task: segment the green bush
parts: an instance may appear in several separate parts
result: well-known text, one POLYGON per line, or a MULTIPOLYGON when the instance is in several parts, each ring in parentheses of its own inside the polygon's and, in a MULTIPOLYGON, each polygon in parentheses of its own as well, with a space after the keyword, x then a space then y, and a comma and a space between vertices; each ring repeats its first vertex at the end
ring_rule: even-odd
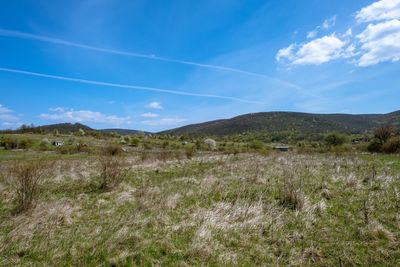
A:
POLYGON ((368 151, 372 153, 377 153, 382 151, 382 144, 379 140, 375 139, 374 139, 368 144, 367 149, 368 151))
POLYGON ((376 128, 374 132, 374 137, 380 141, 381 143, 385 143, 394 133, 394 128, 391 126, 381 126, 377 128, 376 128))
POLYGON ((254 140, 249 143, 249 148, 259 150, 257 149, 262 149, 264 147, 264 143, 258 140, 254 140))
POLYGON ((3 138, 1 139, 0 140, 0 147, 5 147, 3 148, 7 150, 16 149, 27 149, 32 147, 33 145, 33 140, 28 138, 20 139, 20 140, 13 138, 3 138))
POLYGON ((384 153, 400 153, 400 136, 395 136, 397 137, 393 137, 387 140, 387 142, 383 144, 382 149, 384 153))
POLYGON ((337 133, 331 133, 325 137, 325 143, 329 146, 339 146, 344 144, 346 140, 346 138, 344 136, 337 133))
POLYGON ((8 150, 13 149, 17 149, 18 147, 18 141, 16 139, 6 138, 2 138, 0 142, 0 146, 4 147, 4 149, 8 150))
POLYGON ((30 139, 24 138, 26 139, 22 139, 18 141, 18 148, 21 149, 27 149, 32 147, 33 143, 34 142, 30 139))
POLYGON ((130 146, 137 147, 139 144, 140 140, 138 138, 134 137, 135 138, 131 138, 130 142, 130 146))
POLYGON ((188 159, 192 159, 193 155, 194 157, 195 152, 195 148, 193 147, 186 147, 185 150, 185 154, 187 158, 188 159))

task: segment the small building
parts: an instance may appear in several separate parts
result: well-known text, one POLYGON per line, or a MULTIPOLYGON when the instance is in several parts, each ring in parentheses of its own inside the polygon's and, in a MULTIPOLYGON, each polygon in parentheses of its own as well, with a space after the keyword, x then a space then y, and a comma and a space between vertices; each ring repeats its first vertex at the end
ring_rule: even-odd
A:
POLYGON ((274 147, 273 148, 273 149, 278 150, 282 152, 288 152, 289 151, 289 147, 287 146, 276 146, 274 147))
POLYGON ((64 145, 64 142, 62 141, 53 141, 52 144, 54 146, 59 147, 64 145))

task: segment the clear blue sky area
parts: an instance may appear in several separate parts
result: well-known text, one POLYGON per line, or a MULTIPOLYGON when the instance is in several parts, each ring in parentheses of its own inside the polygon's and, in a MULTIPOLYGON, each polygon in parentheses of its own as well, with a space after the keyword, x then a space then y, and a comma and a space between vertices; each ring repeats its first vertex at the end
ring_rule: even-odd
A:
POLYGON ((123 1, 101 0, 65 1, 22 0, 18 1, 1 1, 0 6, 0 129, 16 128, 24 122, 40 125, 64 122, 79 122, 95 128, 124 128, 157 131, 214 119, 227 118, 246 113, 269 111, 294 111, 320 113, 386 113, 400 109, 400 0, 365 1, 359 0, 339 1, 335 0, 237 1, 232 0, 204 1, 123 1))

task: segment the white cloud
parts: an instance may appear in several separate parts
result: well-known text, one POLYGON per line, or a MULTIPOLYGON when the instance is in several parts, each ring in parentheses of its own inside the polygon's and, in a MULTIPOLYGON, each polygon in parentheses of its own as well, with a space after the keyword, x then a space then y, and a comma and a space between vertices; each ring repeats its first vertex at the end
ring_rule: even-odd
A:
POLYGON ((162 118, 154 120, 146 120, 141 122, 144 124, 150 126, 173 126, 183 122, 187 120, 186 119, 180 118, 171 118, 165 117, 167 118, 162 118))
POLYGON ((277 61, 281 61, 286 58, 286 59, 291 60, 292 60, 294 56, 293 53, 294 48, 295 50, 296 44, 292 44, 286 48, 283 48, 279 50, 275 58, 276 58, 277 61))
POLYGON ((114 125, 119 125, 128 124, 132 123, 130 117, 121 117, 114 115, 106 115, 99 112, 87 110, 80 110, 66 109, 58 107, 59 108, 54 108, 48 109, 54 113, 48 114, 40 114, 39 117, 46 120, 66 121, 71 122, 78 122, 85 123, 83 122, 104 123, 114 125))
POLYGON ((307 33, 307 38, 310 39, 315 38, 316 37, 318 33, 317 30, 314 30, 307 33))
POLYGON ((14 123, 19 121, 20 119, 18 116, 14 115, 12 110, 6 107, 4 107, 1 103, 0 106, 0 121, 2 121, 5 123, 14 123))
POLYGON ((356 18, 358 22, 366 22, 386 20, 396 19, 400 19, 400 0, 382 0, 373 3, 370 5, 363 8, 356 13, 356 18))
POLYGON ((307 43, 299 45, 293 44, 286 48, 279 50, 276 56, 276 59, 281 62, 285 59, 289 64, 296 65, 317 65, 331 61, 346 56, 346 42, 338 38, 335 34, 332 34, 315 39, 307 43))
POLYGON ((163 109, 163 108, 160 102, 152 102, 150 103, 145 106, 146 108, 157 109, 163 109))
POLYGON ((336 22, 336 16, 334 16, 330 18, 325 20, 322 25, 322 28, 327 29, 331 28, 331 27, 335 26, 336 22))
MULTIPOLYGON (((356 18, 359 23, 364 24, 364 29, 359 33, 353 35, 352 25, 348 28, 346 32, 338 35, 333 34, 312 40, 306 43, 299 44, 292 44, 288 47, 279 50, 276 56, 277 62, 284 62, 293 65, 317 65, 341 58, 344 59, 353 58, 350 62, 358 66, 363 67, 374 65, 381 62, 394 61, 400 61, 400 0, 381 0, 363 8, 356 13, 356 18), (376 23, 371 23, 365 26, 365 22, 372 22, 376 23)), ((336 21, 336 15, 332 18, 325 20, 322 26, 318 26, 315 30, 308 33, 307 38, 314 38, 318 32, 317 30, 323 28, 327 29, 334 26, 336 21)))
POLYGON ((145 113, 141 114, 141 117, 148 118, 155 118, 159 117, 159 114, 151 113, 145 113))
POLYGON ((362 55, 358 61, 358 65, 363 67, 378 64, 376 63, 387 61, 400 61, 400 20, 396 20, 392 20, 376 24, 372 24, 368 25, 366 29, 361 33, 357 37, 361 43, 362 55))

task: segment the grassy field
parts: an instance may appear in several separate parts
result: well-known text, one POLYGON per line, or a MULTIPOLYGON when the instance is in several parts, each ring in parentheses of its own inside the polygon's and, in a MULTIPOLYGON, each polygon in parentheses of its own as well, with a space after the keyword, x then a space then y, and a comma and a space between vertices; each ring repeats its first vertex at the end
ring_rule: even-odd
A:
POLYGON ((264 155, 249 153, 226 155, 217 152, 196 155, 191 159, 169 159, 159 160, 128 154, 125 159, 126 174, 120 184, 108 190, 99 190, 99 168, 95 157, 78 155, 46 156, 46 161, 51 161, 50 172, 40 183, 40 191, 33 207, 25 212, 15 213, 15 182, 11 173, 13 159, 27 160, 41 155, 18 151, 0 151, 0 266, 123 266, 142 265, 179 266, 206 265, 215 266, 250 265, 279 266, 400 266, 400 156, 391 156, 348 153, 341 155, 329 154, 268 153, 264 155))

